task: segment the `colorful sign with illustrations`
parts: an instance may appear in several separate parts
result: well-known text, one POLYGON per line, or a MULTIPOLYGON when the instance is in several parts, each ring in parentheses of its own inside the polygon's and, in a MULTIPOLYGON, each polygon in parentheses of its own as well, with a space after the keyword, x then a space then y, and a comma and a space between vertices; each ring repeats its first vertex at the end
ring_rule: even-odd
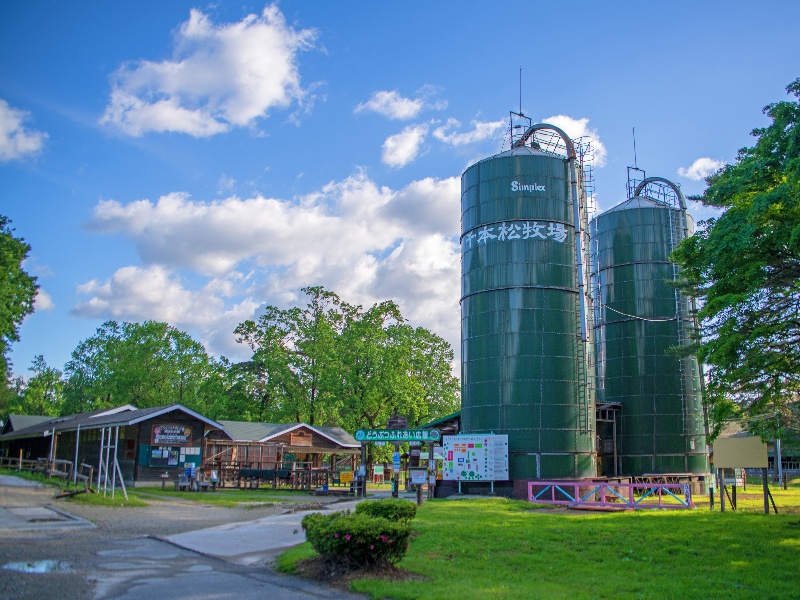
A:
POLYGON ((456 436, 443 436, 444 463, 443 468, 443 479, 451 481, 505 481, 509 479, 508 462, 508 435, 458 435, 456 436))
POLYGON ((159 425, 154 425, 152 429, 151 442, 151 446, 187 446, 191 445, 192 439, 192 427, 183 425, 163 424, 159 425))

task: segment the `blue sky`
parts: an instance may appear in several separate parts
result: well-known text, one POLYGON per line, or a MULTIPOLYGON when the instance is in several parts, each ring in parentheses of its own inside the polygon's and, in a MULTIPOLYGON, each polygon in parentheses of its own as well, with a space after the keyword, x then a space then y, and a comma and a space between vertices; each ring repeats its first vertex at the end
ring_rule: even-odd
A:
MULTIPOLYGON (((750 130, 767 123, 762 107, 785 98, 785 86, 800 75, 800 3, 790 0, 706 2, 362 2, 284 1, 277 4, 241 3, 54 1, 0 2, 0 210, 33 248, 25 269, 38 276, 41 289, 34 314, 25 319, 11 356, 16 373, 23 373, 37 354, 61 369, 73 349, 105 320, 164 320, 192 334, 212 355, 244 360, 249 354, 233 340, 232 329, 267 303, 285 307, 299 301, 304 285, 325 285, 348 301, 366 305, 392 297, 412 324, 431 328, 459 350, 459 176, 470 163, 508 148, 508 111, 519 109, 519 71, 522 67, 522 110, 536 121, 550 120, 574 136, 592 135, 596 152, 596 200, 601 210, 625 199, 626 167, 633 163, 632 131, 635 127, 638 167, 679 184, 687 195, 703 191, 702 173, 735 159, 737 149, 751 144, 750 130)), ((712 215, 695 206, 692 211, 699 220, 712 215)))

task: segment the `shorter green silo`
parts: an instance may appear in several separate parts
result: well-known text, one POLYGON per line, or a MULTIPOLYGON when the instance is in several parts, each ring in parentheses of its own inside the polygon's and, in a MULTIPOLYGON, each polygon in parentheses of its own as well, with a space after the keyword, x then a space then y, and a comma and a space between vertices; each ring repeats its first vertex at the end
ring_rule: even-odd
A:
POLYGON ((596 217, 591 224, 592 246, 592 277, 596 290, 597 364, 599 396, 604 404, 619 406, 617 429, 618 473, 625 475, 680 473, 707 473, 709 469, 698 362, 694 357, 680 357, 674 349, 688 344, 696 326, 689 301, 673 284, 678 276, 678 267, 669 261, 669 255, 676 245, 690 233, 691 221, 686 212, 685 199, 677 186, 661 178, 647 178, 637 187, 633 197, 596 217))

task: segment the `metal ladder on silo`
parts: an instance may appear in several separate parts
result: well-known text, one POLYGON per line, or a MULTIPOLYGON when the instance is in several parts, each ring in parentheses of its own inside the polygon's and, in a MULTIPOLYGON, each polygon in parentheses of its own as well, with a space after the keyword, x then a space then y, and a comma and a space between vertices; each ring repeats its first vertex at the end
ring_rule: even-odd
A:
MULTIPOLYGON (((688 383, 687 363, 690 359, 686 357, 678 357, 680 386, 683 435, 687 436, 691 432, 690 421, 695 415, 688 415, 688 403, 687 399, 689 394, 688 383)), ((675 310, 678 344, 681 348, 686 345, 686 335, 684 317, 686 313, 685 300, 677 285, 674 289, 675 301, 675 310)), ((684 228, 682 211, 669 208, 670 218, 670 254, 682 240, 680 233, 684 228)), ((679 275, 679 268, 677 264, 672 262, 673 282, 677 282, 679 275)))

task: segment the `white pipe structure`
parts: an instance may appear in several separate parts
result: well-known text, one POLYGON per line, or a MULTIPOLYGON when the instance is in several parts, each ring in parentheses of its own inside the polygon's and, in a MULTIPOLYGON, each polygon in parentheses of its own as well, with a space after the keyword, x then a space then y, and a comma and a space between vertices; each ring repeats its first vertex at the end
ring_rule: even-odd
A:
POLYGON ((73 483, 77 484, 78 463, 79 449, 80 426, 79 422, 77 426, 76 437, 75 448, 73 468, 73 483))
POLYGON ((103 462, 103 450, 105 443, 105 428, 101 428, 101 442, 100 447, 98 468, 97 475, 97 489, 100 489, 103 462))
POLYGON ((658 177, 648 177, 641 181, 639 185, 635 189, 634 196, 639 196, 649 183, 661 183, 671 188, 675 193, 678 199, 684 231, 684 239, 688 237, 687 204, 684 196, 680 188, 672 182, 664 178, 658 177))

